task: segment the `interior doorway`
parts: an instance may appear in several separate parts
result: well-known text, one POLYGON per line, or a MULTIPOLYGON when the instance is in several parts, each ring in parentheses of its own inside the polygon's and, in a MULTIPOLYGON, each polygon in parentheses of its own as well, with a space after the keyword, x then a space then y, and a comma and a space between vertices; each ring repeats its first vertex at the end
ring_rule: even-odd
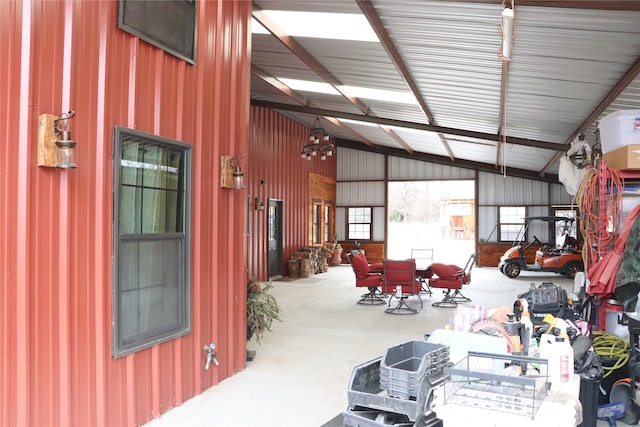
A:
POLYGON ((386 249, 388 259, 402 259, 411 257, 411 249, 434 249, 433 258, 435 262, 442 262, 464 266, 470 255, 475 253, 475 182, 471 180, 448 180, 446 181, 396 181, 388 183, 388 208, 386 249))
POLYGON ((283 204, 283 200, 277 200, 269 199, 268 204, 268 276, 269 280, 283 278, 283 204))

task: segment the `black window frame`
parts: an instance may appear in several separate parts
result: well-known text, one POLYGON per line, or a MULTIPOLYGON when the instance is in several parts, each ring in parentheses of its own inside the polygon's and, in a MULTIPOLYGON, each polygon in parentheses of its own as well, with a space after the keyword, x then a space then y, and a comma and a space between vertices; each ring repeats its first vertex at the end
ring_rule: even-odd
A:
POLYGON ((129 33, 154 46, 193 65, 196 63, 197 22, 197 9, 196 0, 118 0, 118 27, 122 30, 129 33))
MULTIPOLYGON (((187 143, 115 125, 113 145, 113 210, 112 297, 112 354, 115 359, 137 352, 191 333, 191 205, 192 145, 187 143), (182 152, 181 160, 182 176, 177 178, 176 207, 174 212, 164 211, 166 219, 170 213, 175 213, 172 223, 176 225, 176 231, 144 232, 142 225, 139 233, 121 233, 121 225, 122 165, 130 161, 122 158, 122 147, 124 138, 152 146, 162 146, 182 152), (177 271, 171 273, 178 277, 176 285, 177 304, 175 317, 177 318, 176 325, 170 329, 164 328, 161 332, 141 333, 133 342, 125 340, 122 330, 124 322, 122 311, 127 304, 121 303, 121 295, 125 292, 130 292, 132 288, 126 289, 121 274, 121 267, 126 268, 122 260, 124 248, 130 244, 141 246, 148 244, 154 245, 154 255, 158 256, 157 247, 167 250, 163 255, 172 255, 177 251, 180 256, 176 257, 177 271)), ((155 286, 162 291, 171 287, 164 283, 155 286)), ((145 251, 138 249, 137 253, 144 259, 145 251)), ((135 289, 141 290, 145 286, 139 286, 135 289)), ((154 302, 154 298, 149 298, 150 303, 154 302)), ((143 163, 142 170, 147 166, 143 163)))

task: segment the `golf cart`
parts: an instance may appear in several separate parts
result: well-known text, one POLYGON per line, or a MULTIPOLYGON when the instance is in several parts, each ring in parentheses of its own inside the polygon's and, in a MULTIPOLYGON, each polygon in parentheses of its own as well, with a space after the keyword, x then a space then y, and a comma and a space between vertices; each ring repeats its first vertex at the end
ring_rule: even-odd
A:
POLYGON ((580 246, 575 237, 569 236, 575 219, 561 216, 541 216, 539 217, 526 217, 514 245, 500 258, 499 269, 504 275, 510 278, 518 277, 521 271, 553 272, 573 278, 577 272, 585 270, 580 246), (557 236, 555 245, 545 245, 533 234, 533 242, 526 244, 527 231, 531 223, 540 221, 546 224, 554 223, 557 236), (535 264, 527 264, 526 255, 526 250, 535 244, 542 245, 535 251, 535 264))

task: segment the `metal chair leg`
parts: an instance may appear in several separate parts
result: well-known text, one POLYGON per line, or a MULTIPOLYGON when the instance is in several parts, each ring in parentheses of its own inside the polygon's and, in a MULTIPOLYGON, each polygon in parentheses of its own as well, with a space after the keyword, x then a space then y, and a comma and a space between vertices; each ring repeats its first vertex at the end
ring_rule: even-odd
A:
POLYGON ((369 292, 361 295, 361 299, 356 303, 363 305, 378 305, 385 304, 387 301, 382 297, 382 293, 380 292, 379 288, 375 287, 369 287, 369 292))
POLYGON ((436 307, 447 308, 456 308, 458 304, 452 297, 451 293, 452 289, 445 289, 447 290, 443 290, 443 292, 444 296, 442 300, 437 302, 432 303, 432 306, 436 307))

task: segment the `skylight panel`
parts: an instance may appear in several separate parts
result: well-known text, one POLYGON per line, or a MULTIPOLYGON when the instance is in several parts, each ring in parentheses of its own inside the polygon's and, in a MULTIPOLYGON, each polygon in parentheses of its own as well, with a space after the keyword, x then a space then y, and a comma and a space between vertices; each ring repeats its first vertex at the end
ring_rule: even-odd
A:
POLYGON ((327 83, 285 78, 279 78, 277 79, 290 88, 294 90, 328 94, 335 95, 341 95, 334 87, 327 83))
POLYGON ((383 101, 406 104, 418 104, 418 103, 414 95, 410 92, 403 92, 386 90, 352 86, 342 86, 340 89, 351 96, 358 98, 383 101))
MULTIPOLYGON (((329 39, 375 42, 379 42, 378 38, 374 31, 365 17, 359 14, 349 14, 288 11, 265 10, 263 11, 279 27, 289 36, 329 39)), ((252 33, 259 34, 269 33, 257 21, 253 20, 252 27, 252 33)))
POLYGON ((338 118, 339 121, 345 124, 361 125, 364 126, 376 127, 379 126, 375 123, 365 121, 351 120, 353 119, 338 118))

